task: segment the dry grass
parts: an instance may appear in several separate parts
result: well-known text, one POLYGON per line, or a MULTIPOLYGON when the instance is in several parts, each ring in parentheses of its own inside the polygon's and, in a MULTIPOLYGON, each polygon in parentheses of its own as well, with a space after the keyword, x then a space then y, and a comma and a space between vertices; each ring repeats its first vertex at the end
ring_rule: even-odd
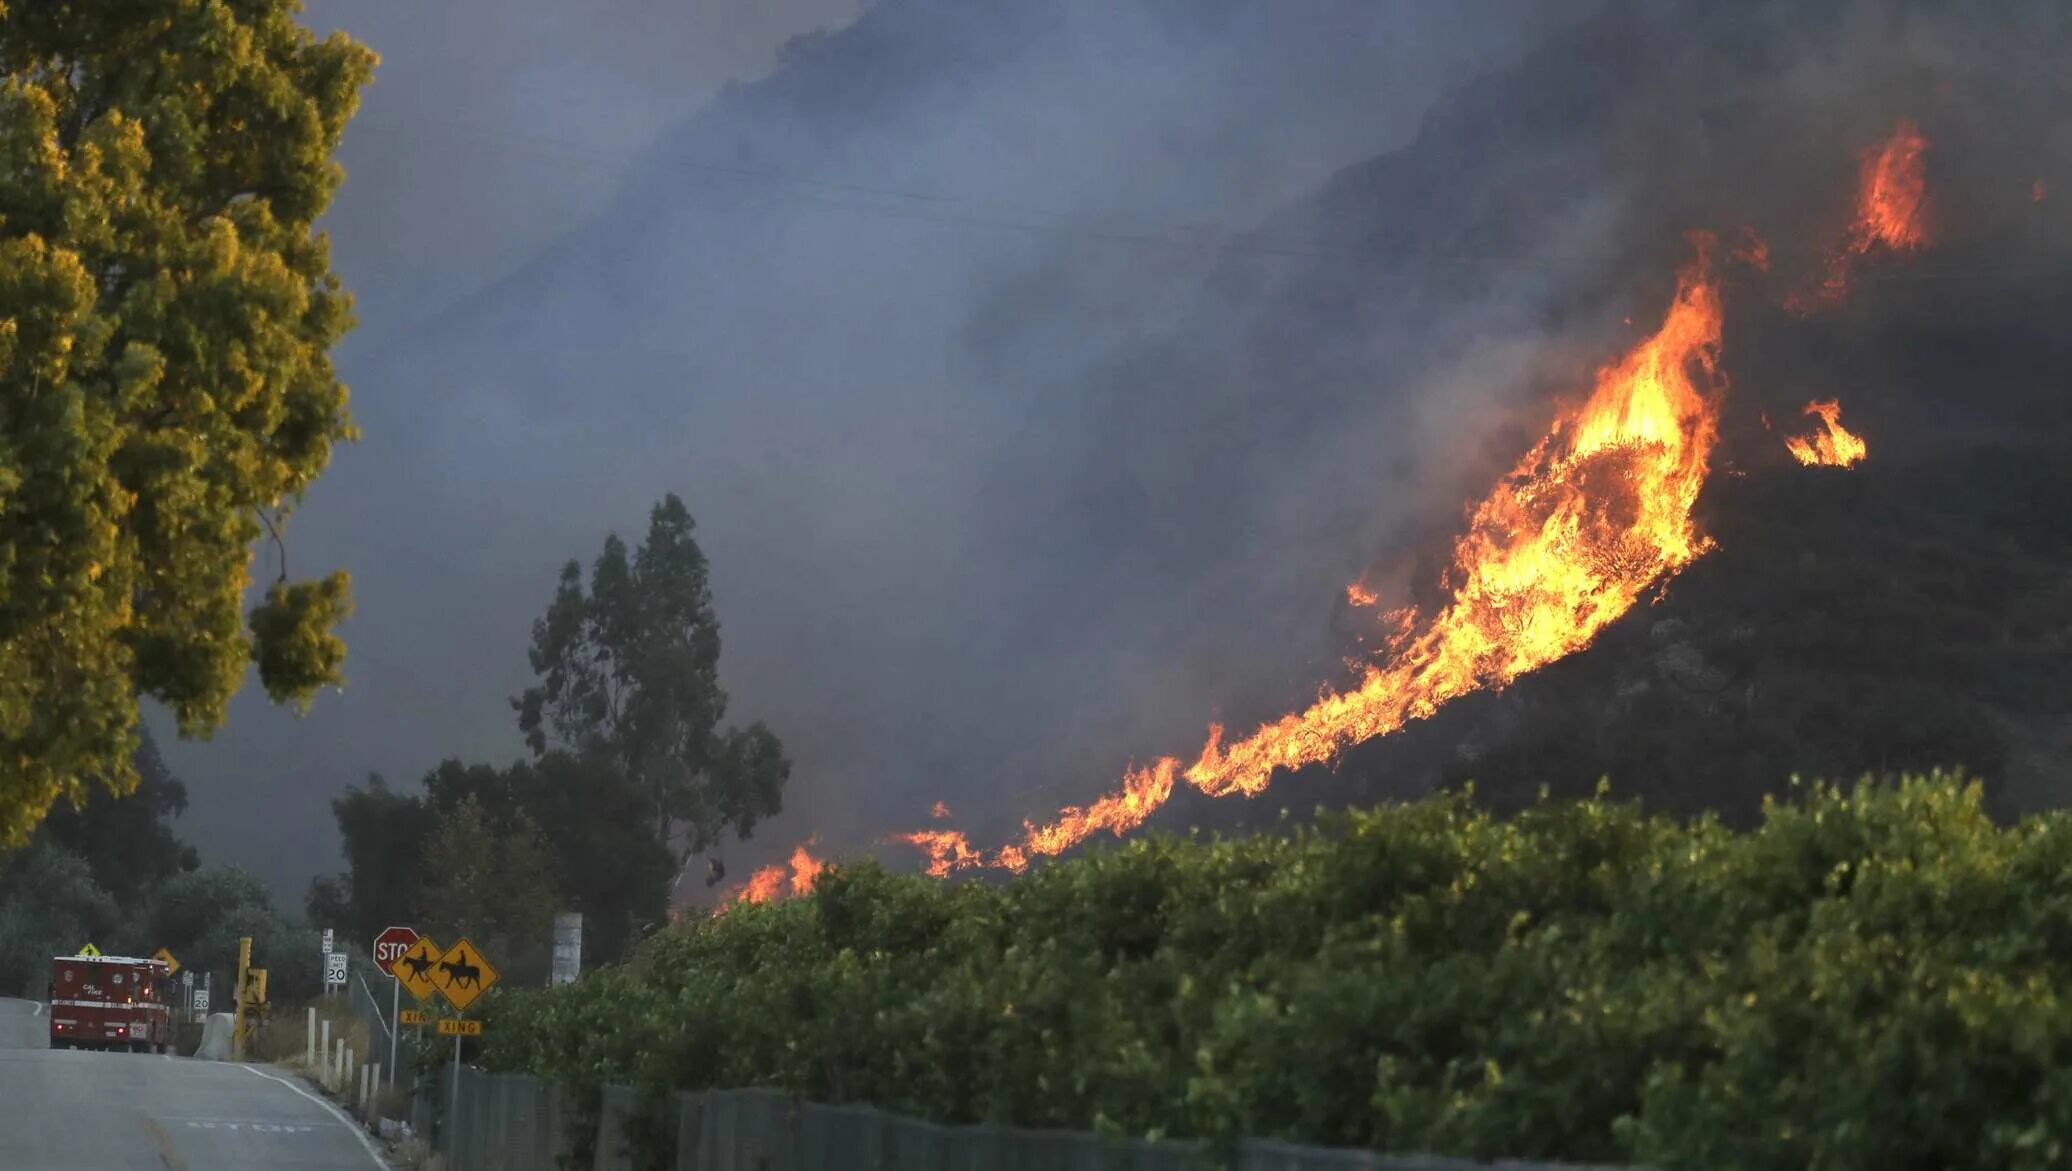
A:
POLYGON ((256 1059, 306 1070, 308 1009, 317 1009, 319 1042, 323 1039, 323 1024, 329 1021, 331 1044, 335 1047, 342 1037, 361 1063, 373 1059, 386 1060, 386 1035, 349 1007, 349 1002, 341 999, 319 1000, 276 1006, 267 1024, 248 1047, 249 1054, 256 1059), (380 1053, 371 1052, 378 1038, 380 1053))

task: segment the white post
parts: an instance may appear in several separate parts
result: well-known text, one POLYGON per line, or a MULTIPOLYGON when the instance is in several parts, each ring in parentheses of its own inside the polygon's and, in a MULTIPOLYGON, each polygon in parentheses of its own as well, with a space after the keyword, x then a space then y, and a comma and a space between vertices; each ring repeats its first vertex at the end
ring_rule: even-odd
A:
POLYGON ((330 1069, 332 1057, 332 1048, 330 1035, 331 1023, 328 1018, 322 1020, 321 1029, 322 1042, 319 1051, 322 1061, 321 1066, 317 1066, 315 1062, 311 1064, 318 1069, 320 1081, 327 1086, 330 1084, 330 1069))
POLYGON ((389 1032, 390 1048, 388 1067, 389 1083, 393 1087, 397 1054, 397 1044, 400 1031, 399 1000, 400 981, 392 975, 392 1010, 389 1020, 390 1028, 389 1032))
POLYGON ((316 1067, 317 1025, 317 1012, 313 1005, 307 1011, 306 1065, 312 1070, 316 1067))
POLYGON ((350 1088, 357 1069, 357 1054, 349 1047, 345 1055, 344 1076, 341 1081, 340 1092, 346 1093, 350 1088))
POLYGON ((328 1083, 329 1087, 335 1090, 342 1084, 346 1050, 346 1040, 342 1037, 337 1040, 333 1056, 332 1077, 328 1083))
POLYGON ((367 1121, 373 1122, 377 1097, 381 1083, 382 1064, 376 1062, 371 1068, 371 1072, 364 1097, 362 1112, 367 1121))
POLYGON ((364 1120, 369 1094, 369 1077, 372 1071, 371 1066, 362 1065, 359 1072, 358 1082, 355 1101, 356 1107, 364 1120))

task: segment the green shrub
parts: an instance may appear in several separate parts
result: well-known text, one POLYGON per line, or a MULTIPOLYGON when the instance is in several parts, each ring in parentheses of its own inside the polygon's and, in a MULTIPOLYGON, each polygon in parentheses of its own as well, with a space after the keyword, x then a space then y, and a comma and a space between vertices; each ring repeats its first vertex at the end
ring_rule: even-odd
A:
POLYGON ((1720 1169, 2063 1166, 2072 1154, 2072 1017, 2056 992, 2072 978, 2072 821, 2054 814, 2002 828, 1985 817, 1978 786, 1937 775, 1885 785, 1802 787, 1747 833, 1659 816, 1608 797, 1540 805, 1499 821, 1459 794, 1318 820, 1290 835, 1224 840, 1152 835, 1041 868, 1009 883, 940 883, 863 863, 831 869, 811 897, 676 925, 649 942, 633 962, 560 989, 498 994, 484 1060, 584 1087, 624 1081, 650 1090, 765 1084, 820 1101, 856 1101, 940 1120, 1202 1138, 1224 1145, 1243 1135, 1403 1151, 1720 1169))

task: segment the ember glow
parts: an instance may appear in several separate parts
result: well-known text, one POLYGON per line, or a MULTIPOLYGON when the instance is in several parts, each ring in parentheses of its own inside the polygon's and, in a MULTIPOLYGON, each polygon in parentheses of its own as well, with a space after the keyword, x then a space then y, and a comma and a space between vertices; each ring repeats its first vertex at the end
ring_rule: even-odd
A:
POLYGON ((1371 607, 1377 604, 1378 596, 1360 582, 1356 581, 1347 585, 1346 592, 1348 603, 1355 607, 1371 607))
POLYGON ((1820 418, 1822 428, 1807 437, 1787 437, 1785 443, 1792 455, 1803 465, 1848 467, 1867 457, 1867 444, 1863 439, 1847 430, 1840 422, 1841 409, 1838 401, 1830 399, 1811 402, 1803 409, 1806 415, 1820 418))

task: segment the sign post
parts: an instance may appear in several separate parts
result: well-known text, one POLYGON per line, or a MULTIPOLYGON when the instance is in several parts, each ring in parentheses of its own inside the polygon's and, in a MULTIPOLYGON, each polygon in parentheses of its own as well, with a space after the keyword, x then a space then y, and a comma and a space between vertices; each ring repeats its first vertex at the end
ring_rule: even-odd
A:
MULTIPOLYGON (((444 978, 436 987, 457 1013, 463 1013, 483 993, 498 981, 500 975, 469 939, 464 937, 438 957, 437 968, 444 978)), ((457 1122, 459 1077, 462 1036, 467 1035, 480 1036, 480 1021, 467 1022, 442 1020, 439 1026, 440 1034, 454 1036, 454 1065, 448 1117, 449 1127, 457 1122)))
POLYGON ((415 930, 406 926, 391 926, 378 935, 374 942, 372 952, 376 966, 391 978, 392 1000, 390 1039, 391 1045, 388 1067, 389 1084, 393 1087, 397 1062, 397 1045, 400 1028, 400 998, 401 982, 394 970, 395 965, 421 938, 415 930))
POLYGON ((321 955, 326 974, 323 992, 326 999, 331 998, 333 984, 329 976, 331 961, 334 949, 334 928, 324 928, 321 935, 321 955))

